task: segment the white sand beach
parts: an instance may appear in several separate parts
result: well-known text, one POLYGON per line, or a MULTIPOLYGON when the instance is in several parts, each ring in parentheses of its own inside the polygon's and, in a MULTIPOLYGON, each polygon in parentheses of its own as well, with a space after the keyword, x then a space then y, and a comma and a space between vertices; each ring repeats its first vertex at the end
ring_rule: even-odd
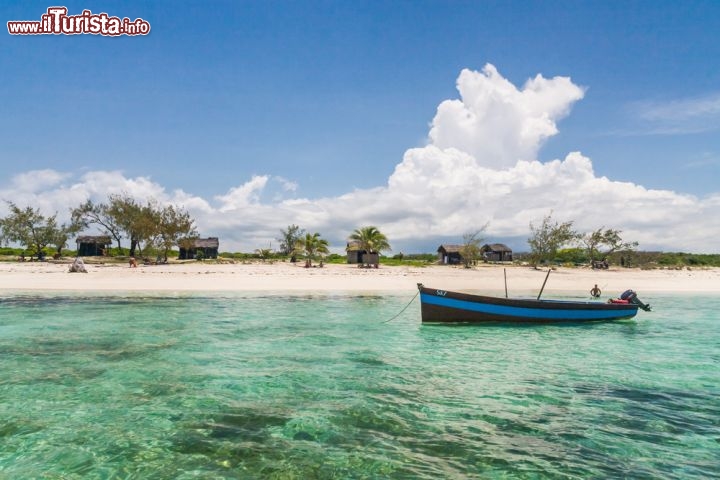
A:
MULTIPOLYGON (((321 268, 303 268, 302 263, 292 264, 286 262, 266 263, 189 263, 130 267, 126 264, 87 264, 88 273, 68 273, 70 263, 34 262, 20 263, 3 261, 0 265, 0 289, 4 291, 34 291, 38 292, 67 291, 103 292, 116 291, 149 292, 174 292, 289 291, 301 293, 324 292, 413 292, 418 282, 433 288, 495 294, 504 293, 504 268, 507 274, 507 283, 510 295, 525 295, 538 292, 545 278, 546 270, 535 270, 529 267, 515 266, 482 265, 472 269, 450 266, 409 267, 405 266, 382 266, 378 269, 363 269, 353 265, 328 264, 321 268)), ((545 288, 546 293, 555 292, 585 294, 596 284, 602 289, 604 297, 613 297, 630 288, 641 294, 651 292, 720 293, 720 269, 649 270, 614 268, 607 270, 594 270, 587 268, 558 268, 552 271, 545 288)))

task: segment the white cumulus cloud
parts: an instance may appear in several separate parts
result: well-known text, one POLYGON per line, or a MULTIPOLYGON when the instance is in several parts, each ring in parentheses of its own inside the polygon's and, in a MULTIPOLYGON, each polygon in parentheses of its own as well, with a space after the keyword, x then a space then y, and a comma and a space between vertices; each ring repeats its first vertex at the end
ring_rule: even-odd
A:
POLYGON ((429 134, 432 144, 441 148, 455 148, 471 154, 483 165, 493 167, 510 167, 520 160, 532 160, 545 139, 558 133, 556 122, 568 114, 573 103, 584 97, 584 90, 576 85, 567 77, 556 77, 548 80, 540 75, 527 81, 521 91, 499 74, 495 67, 489 64, 480 72, 464 69, 456 82, 461 99, 443 101, 439 106, 429 134))
POLYGON ((269 179, 267 175, 256 175, 251 178, 251 180, 240 186, 233 188, 226 194, 214 197, 221 202, 220 211, 225 212, 240 210, 251 205, 259 203, 259 195, 265 187, 269 179))

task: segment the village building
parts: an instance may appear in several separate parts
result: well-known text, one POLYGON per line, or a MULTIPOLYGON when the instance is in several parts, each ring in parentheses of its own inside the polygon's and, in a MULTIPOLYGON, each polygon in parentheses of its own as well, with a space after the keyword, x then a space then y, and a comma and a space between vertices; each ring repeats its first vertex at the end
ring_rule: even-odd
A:
POLYGON ((347 264, 357 264, 362 263, 362 255, 368 252, 362 248, 362 242, 355 240, 351 240, 346 243, 347 264))
POLYGON ((192 246, 183 245, 183 242, 180 242, 179 249, 179 254, 178 258, 181 260, 193 259, 197 258, 199 251, 201 254, 202 258, 206 259, 210 258, 215 260, 218 256, 219 248, 219 241, 218 237, 209 237, 202 239, 195 239, 192 244, 192 246))
POLYGON ((486 244, 481 247, 481 253, 485 261, 490 262, 510 262, 513 260, 512 249, 505 245, 498 243, 486 244))
POLYGON ((347 261, 348 264, 359 264, 374 265, 376 268, 379 264, 379 253, 370 253, 362 247, 362 242, 355 240, 349 240, 346 245, 347 261))
POLYGON ((437 250, 439 263, 444 264, 459 264, 463 263, 463 258, 461 252, 463 245, 447 244, 441 244, 437 250))
POLYGON ((96 236, 89 236, 78 236, 76 240, 77 248, 77 256, 103 256, 107 255, 107 249, 112 243, 111 237, 106 235, 96 236))
MULTIPOLYGON (((480 251, 483 261, 488 262, 511 262, 513 258, 511 249, 506 245, 498 243, 486 244, 481 247, 480 251)), ((463 245, 451 244, 441 244, 437 250, 439 263, 453 265, 465 263, 462 255, 463 245)))

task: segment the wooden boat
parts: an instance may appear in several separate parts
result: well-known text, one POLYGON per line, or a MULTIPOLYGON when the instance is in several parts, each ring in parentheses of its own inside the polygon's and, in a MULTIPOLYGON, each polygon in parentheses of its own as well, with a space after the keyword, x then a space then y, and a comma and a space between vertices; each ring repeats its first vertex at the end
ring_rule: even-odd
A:
POLYGON ((470 323, 503 322, 546 323, 553 322, 586 322, 609 321, 632 318, 636 315, 639 308, 649 312, 650 307, 639 300, 632 290, 625 291, 621 298, 604 303, 597 301, 572 301, 550 300, 530 299, 513 299, 469 294, 431 288, 418 284, 421 306, 422 323, 470 323))

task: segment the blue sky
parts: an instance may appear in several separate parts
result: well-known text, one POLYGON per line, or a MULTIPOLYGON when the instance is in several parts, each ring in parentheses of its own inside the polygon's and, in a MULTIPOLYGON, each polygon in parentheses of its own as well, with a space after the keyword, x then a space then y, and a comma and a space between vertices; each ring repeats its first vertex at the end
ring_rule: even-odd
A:
MULTIPOLYGON (((488 63, 519 90, 530 77, 566 77, 583 90, 582 99, 568 100, 568 113, 556 116, 557 133, 543 138, 533 160, 547 163, 576 151, 590 159, 594 177, 694 198, 697 216, 719 213, 715 199, 720 189, 720 2, 438 2, 418 1, 362 2, 240 1, 216 2, 123 1, 114 2, 63 2, 71 15, 87 10, 148 21, 153 31, 147 36, 113 38, 91 35, 2 36, 0 100, 0 153, 5 181, 0 180, 0 193, 17 198, 47 199, 87 181, 87 172, 121 172, 120 182, 153 184, 147 193, 162 197, 204 199, 215 213, 232 211, 217 200, 257 178, 267 178, 233 214, 243 217, 242 208, 255 207, 270 216, 279 209, 278 222, 265 229, 261 219, 237 221, 236 228, 250 232, 250 242, 233 237, 236 247, 250 249, 287 223, 292 202, 341 199, 345 194, 385 187, 408 149, 425 147, 439 104, 459 97, 456 83, 462 69, 479 72, 488 63), (43 179, 27 198, 17 189, 27 175, 43 179)), ((501 208, 486 217, 479 216, 469 223, 490 223, 489 234, 519 245, 530 214, 518 216, 516 228, 505 225, 501 208)), ((681 239, 684 226, 677 225, 676 241, 644 241, 647 247, 717 251, 717 231, 710 230, 686 245, 681 239)), ((38 20, 52 4, 32 1, 0 3, 3 21, 38 20)), ((426 243, 403 239, 391 222, 408 212, 398 212, 386 219, 402 247, 429 250, 433 240, 460 235, 459 227, 450 225, 443 236, 438 229, 426 243)), ((563 211, 551 202, 542 207, 570 218, 588 213, 574 208, 563 211)), ((329 225, 304 211, 299 217, 312 230, 329 225)), ((357 216, 350 219, 383 225, 383 216, 357 216)), ((618 221, 624 231, 640 232, 640 226, 618 221)), ((214 235, 222 221, 201 225, 214 235)), ((607 220, 599 219, 582 225, 589 229, 607 220)), ((342 233, 326 233, 338 245, 342 233)))

